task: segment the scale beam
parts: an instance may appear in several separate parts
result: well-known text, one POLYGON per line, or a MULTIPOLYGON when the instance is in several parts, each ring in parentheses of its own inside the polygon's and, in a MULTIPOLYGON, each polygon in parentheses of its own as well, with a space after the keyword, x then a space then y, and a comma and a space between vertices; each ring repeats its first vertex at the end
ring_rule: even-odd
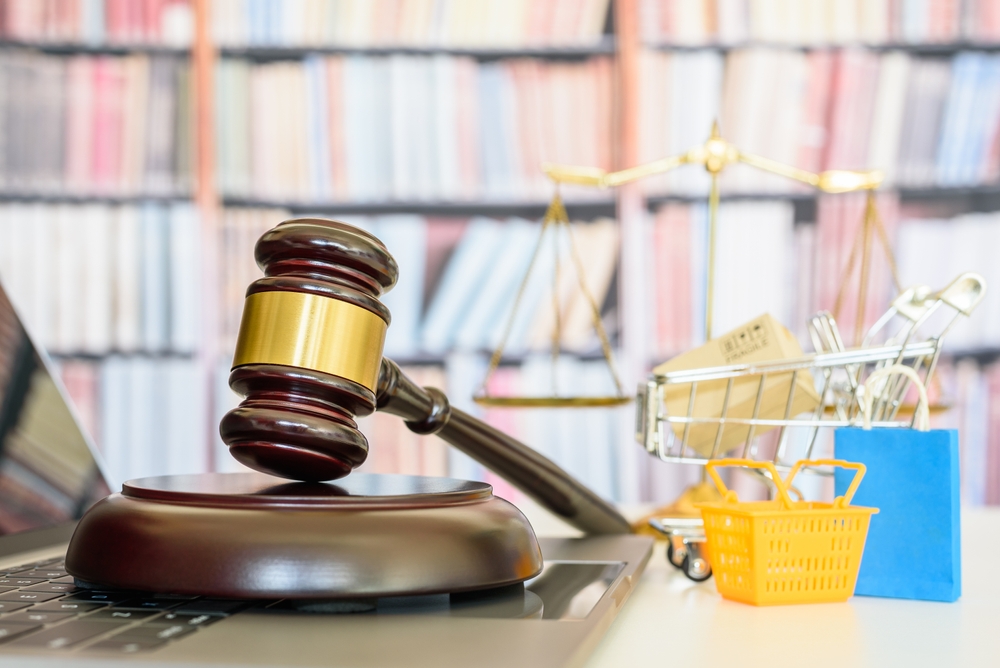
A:
POLYGON ((881 171, 830 170, 815 173, 760 156, 742 152, 735 146, 722 138, 719 132, 718 123, 714 121, 709 139, 704 144, 697 146, 682 154, 668 157, 622 170, 610 172, 597 168, 543 163, 542 170, 555 184, 569 184, 600 188, 612 188, 674 170, 683 165, 701 165, 711 175, 711 189, 709 197, 709 213, 708 274, 706 296, 706 339, 712 339, 712 322, 715 243, 719 197, 718 177, 728 165, 739 163, 802 183, 825 193, 844 193, 862 191, 875 191, 885 178, 881 171))

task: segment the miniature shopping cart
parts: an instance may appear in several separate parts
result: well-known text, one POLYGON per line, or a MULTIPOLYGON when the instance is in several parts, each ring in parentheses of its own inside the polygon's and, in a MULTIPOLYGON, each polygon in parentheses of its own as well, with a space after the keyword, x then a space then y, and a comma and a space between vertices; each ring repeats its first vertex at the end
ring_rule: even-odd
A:
MULTIPOLYGON (((794 359, 686 370, 654 375, 639 389, 636 436, 649 453, 664 461, 702 465, 728 455, 759 461, 768 459, 776 470, 788 470, 796 460, 812 458, 823 430, 854 425, 860 415, 862 389, 868 376, 877 369, 898 364, 910 367, 929 386, 941 353, 942 340, 961 316, 969 316, 985 294, 985 280, 975 273, 965 273, 937 293, 924 286, 906 289, 867 333, 859 348, 846 349, 832 316, 823 312, 811 319, 808 329, 817 352, 794 359), (788 386, 782 417, 761 417, 761 405, 766 386, 773 388, 776 381, 788 386), (736 383, 756 385, 756 400, 749 415, 736 416, 729 403, 736 383), (723 398, 710 414, 695 411, 699 389, 712 386, 723 398), (695 427, 704 433, 705 425, 716 430, 710 447, 693 448, 689 439, 695 427), (812 410, 796 414, 795 409, 804 381, 815 390, 812 410), (687 392, 687 410, 682 415, 667 411, 667 393, 687 392), (778 429, 777 438, 762 448, 761 432, 778 429), (739 431, 739 442, 733 447, 733 430, 739 431)), ((685 517, 657 517, 649 520, 652 527, 669 538, 668 559, 695 581, 707 579, 711 572, 704 551, 704 528, 698 515, 685 517)), ((908 376, 892 376, 876 384, 872 404, 872 426, 882 428, 912 428, 916 414, 903 403, 912 382, 908 376)), ((757 473, 769 482, 773 476, 766 469, 757 473)), ((813 467, 809 472, 830 475, 830 471, 813 467)))

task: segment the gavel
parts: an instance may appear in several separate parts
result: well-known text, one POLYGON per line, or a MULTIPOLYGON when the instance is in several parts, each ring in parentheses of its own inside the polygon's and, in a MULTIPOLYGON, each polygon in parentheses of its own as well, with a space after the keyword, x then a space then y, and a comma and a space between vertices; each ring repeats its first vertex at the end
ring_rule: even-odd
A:
POLYGON ((252 469, 288 479, 311 482, 333 480, 347 475, 366 460, 369 445, 354 419, 380 410, 402 417, 409 429, 419 434, 434 434, 490 469, 567 522, 589 534, 630 533, 628 522, 610 505, 553 462, 512 437, 451 406, 443 391, 418 386, 381 353, 391 314, 378 298, 396 283, 399 267, 378 238, 345 223, 313 218, 287 220, 264 234, 255 246, 255 259, 266 275, 248 287, 229 384, 244 400, 221 420, 220 433, 234 458, 252 469))

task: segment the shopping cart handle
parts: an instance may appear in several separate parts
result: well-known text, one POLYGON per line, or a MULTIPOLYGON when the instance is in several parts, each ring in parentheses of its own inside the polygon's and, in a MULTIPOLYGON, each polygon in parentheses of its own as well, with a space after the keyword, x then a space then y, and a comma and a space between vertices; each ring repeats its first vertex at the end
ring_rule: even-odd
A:
POLYGON ((980 274, 968 272, 960 275, 935 296, 942 301, 968 317, 985 295, 986 281, 980 274))

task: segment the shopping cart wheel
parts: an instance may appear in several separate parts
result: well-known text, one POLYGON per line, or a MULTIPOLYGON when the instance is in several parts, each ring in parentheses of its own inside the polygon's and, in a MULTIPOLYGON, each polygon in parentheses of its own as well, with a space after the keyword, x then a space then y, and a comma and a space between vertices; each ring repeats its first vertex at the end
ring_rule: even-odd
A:
POLYGON ((673 536, 668 539, 666 555, 668 562, 676 568, 683 569, 683 561, 687 554, 687 549, 683 541, 681 544, 680 549, 675 549, 673 536))
POLYGON ((689 545, 688 553, 684 556, 683 563, 681 567, 685 575, 691 580, 697 582, 702 582, 708 580, 712 575, 711 567, 707 559, 702 556, 701 551, 697 546, 689 545))

